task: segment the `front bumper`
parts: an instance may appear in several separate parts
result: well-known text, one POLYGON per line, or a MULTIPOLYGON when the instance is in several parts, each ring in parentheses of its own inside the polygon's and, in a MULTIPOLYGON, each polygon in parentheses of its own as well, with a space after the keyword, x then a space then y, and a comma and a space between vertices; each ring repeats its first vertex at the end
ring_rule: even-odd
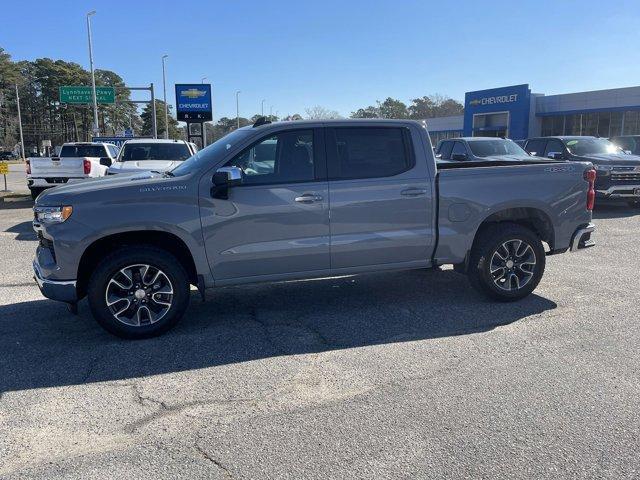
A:
POLYGON ((613 199, 618 198, 627 199, 631 198, 640 199, 640 184, 635 185, 617 185, 611 186, 606 189, 597 189, 596 192, 598 196, 605 198, 609 198, 613 199))
POLYGON ((595 226, 593 223, 589 223, 588 225, 578 228, 574 234, 571 241, 570 250, 572 252, 582 249, 588 248, 594 246, 595 242, 591 238, 592 234, 595 230, 595 226))
POLYGON ((69 280, 65 281, 55 280, 50 280, 43 277, 41 270, 36 260, 33 261, 34 278, 42 294, 49 299, 70 303, 74 303, 78 301, 76 286, 76 280, 69 280))

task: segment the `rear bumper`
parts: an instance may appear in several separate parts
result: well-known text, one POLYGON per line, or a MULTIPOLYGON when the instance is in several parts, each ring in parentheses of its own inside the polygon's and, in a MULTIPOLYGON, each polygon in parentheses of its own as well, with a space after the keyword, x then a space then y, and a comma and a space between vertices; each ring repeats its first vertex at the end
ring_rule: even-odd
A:
POLYGON ((90 177, 57 177, 53 178, 49 177, 50 178, 28 178, 27 183, 29 188, 44 188, 53 187, 69 183, 73 183, 85 180, 90 177))
POLYGON ((582 249, 588 248, 594 246, 595 242, 591 238, 592 234, 595 230, 595 226, 593 223, 589 223, 588 225, 578 228, 572 237, 570 249, 573 252, 582 249))
POLYGON ((33 261, 34 278, 42 294, 49 299, 70 303, 74 303, 78 301, 76 286, 76 280, 71 280, 65 281, 44 279, 38 264, 36 260, 33 261))

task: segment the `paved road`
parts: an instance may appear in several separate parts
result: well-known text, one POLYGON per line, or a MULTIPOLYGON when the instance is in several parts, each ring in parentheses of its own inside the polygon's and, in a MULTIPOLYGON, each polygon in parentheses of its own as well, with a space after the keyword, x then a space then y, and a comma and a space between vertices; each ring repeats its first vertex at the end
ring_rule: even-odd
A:
POLYGON ((135 342, 121 341, 103 332, 92 320, 84 303, 77 318, 68 314, 62 305, 43 299, 31 282, 30 261, 35 245, 29 209, 0 209, 0 394, 0 478, 152 478, 289 479, 368 478, 637 478, 640 474, 640 381, 638 253, 639 213, 615 207, 597 212, 598 246, 588 251, 549 258, 545 279, 534 295, 517 304, 491 304, 470 291, 464 278, 450 271, 398 273, 226 289, 210 294, 205 305, 194 294, 187 318, 173 331, 161 338, 135 342))

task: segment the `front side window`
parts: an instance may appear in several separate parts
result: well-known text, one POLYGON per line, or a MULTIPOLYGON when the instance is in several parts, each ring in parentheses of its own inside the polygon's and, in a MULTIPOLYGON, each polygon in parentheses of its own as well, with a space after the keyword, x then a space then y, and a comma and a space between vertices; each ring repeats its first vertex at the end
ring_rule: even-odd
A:
POLYGON ((526 153, 521 147, 511 140, 499 139, 494 140, 485 140, 469 141, 468 144, 474 156, 481 157, 495 156, 512 155, 524 156, 526 153))
POLYGON ((440 158, 444 160, 449 160, 450 158, 453 146, 453 142, 449 141, 445 141, 444 143, 443 141, 439 150, 440 158))
POLYGON ((466 155, 466 149, 463 143, 459 141, 456 141, 451 152, 451 155, 466 155))
POLYGON ((233 166, 241 168, 244 175, 243 184, 277 184, 310 181, 315 180, 313 145, 313 130, 298 130, 277 134, 262 140, 243 151, 227 162, 225 166, 233 166))
POLYGON ((529 140, 526 144, 525 150, 532 155, 537 156, 543 156, 544 152, 546 141, 545 139, 532 139, 534 140, 529 140))
POLYGON ((412 157, 402 128, 392 128, 347 127, 332 129, 335 148, 332 156, 334 160, 330 165, 330 177, 334 179, 349 179, 387 177, 396 175, 408 170, 412 167, 412 157))

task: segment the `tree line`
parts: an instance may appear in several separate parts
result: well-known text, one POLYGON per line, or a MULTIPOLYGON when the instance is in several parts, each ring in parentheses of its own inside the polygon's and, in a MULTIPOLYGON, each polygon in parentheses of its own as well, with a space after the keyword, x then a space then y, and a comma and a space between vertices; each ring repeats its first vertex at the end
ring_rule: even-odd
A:
MULTIPOLYGON (((71 141, 90 141, 92 134, 93 113, 91 105, 62 104, 59 100, 59 86, 91 85, 91 73, 77 63, 47 58, 41 58, 31 61, 13 61, 9 53, 0 46, 0 147, 13 149, 19 141, 17 106, 15 88, 17 84, 19 92, 25 148, 28 154, 41 146, 43 140, 50 140, 54 146, 71 141)), ((130 91, 119 74, 109 70, 95 69, 96 86, 115 86, 116 104, 98 104, 98 118, 101 135, 113 136, 130 128, 136 136, 149 136, 153 135, 152 108, 147 102, 141 112, 132 100, 130 91)), ((377 118, 420 119, 460 114, 464 111, 461 103, 442 95, 430 95, 410 100, 409 104, 390 97, 371 105, 351 112, 350 118, 377 118)), ((251 117, 223 117, 206 125, 208 144, 240 126, 250 125, 262 115, 256 114, 251 117)), ((162 138, 167 128, 170 138, 186 138, 186 131, 171 114, 169 118, 169 126, 165 125, 164 102, 156 99, 156 121, 158 137, 162 138)), ((274 115, 266 116, 270 121, 287 120, 342 118, 339 112, 318 106, 305 109, 305 115, 295 114, 280 118, 274 115)))

